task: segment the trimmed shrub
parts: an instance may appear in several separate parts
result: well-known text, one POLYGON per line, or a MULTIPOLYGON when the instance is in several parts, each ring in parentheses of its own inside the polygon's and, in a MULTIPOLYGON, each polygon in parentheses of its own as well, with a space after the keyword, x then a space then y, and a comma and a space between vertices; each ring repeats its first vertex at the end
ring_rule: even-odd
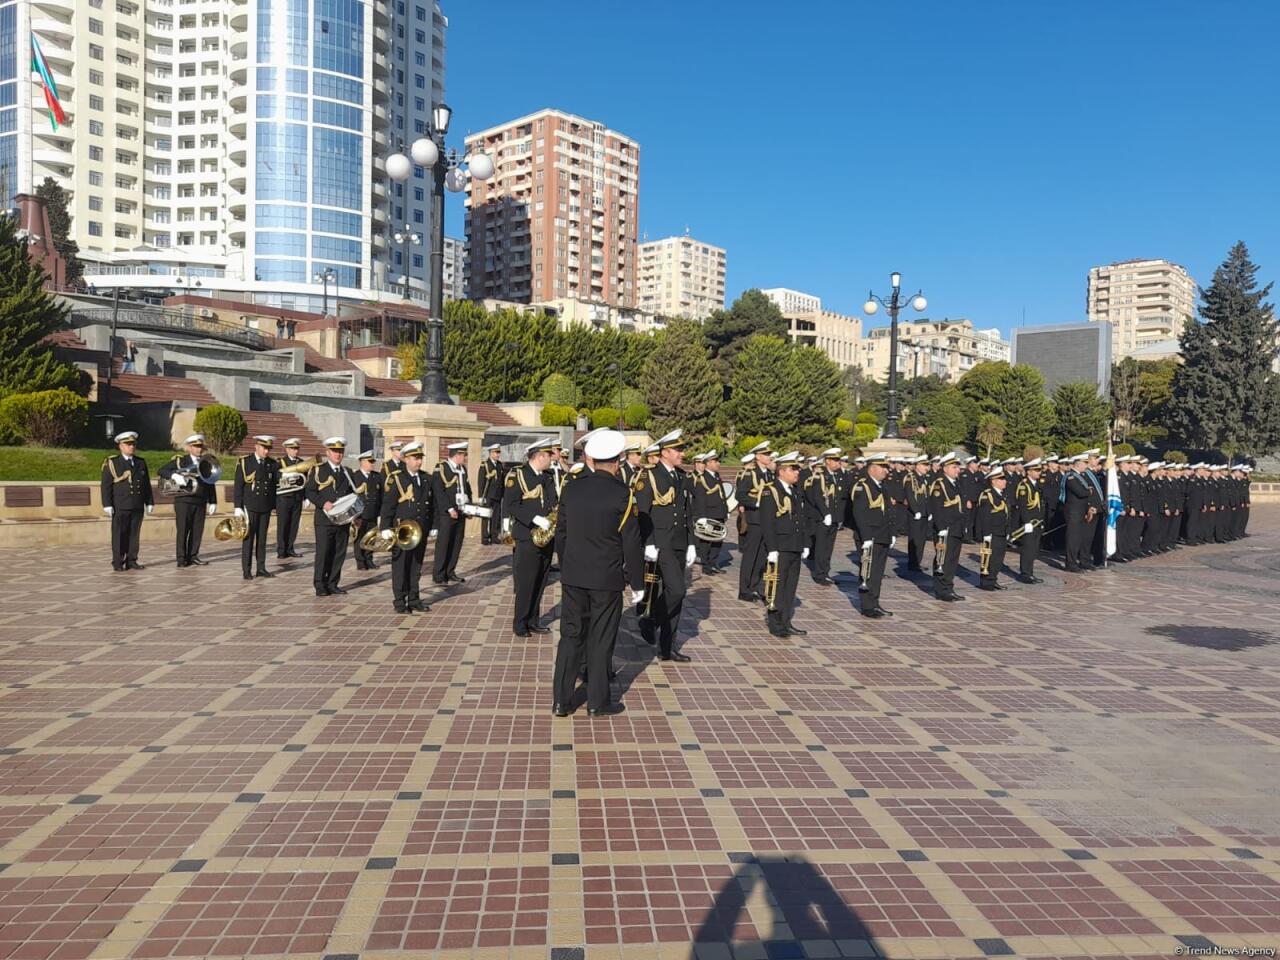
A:
POLYGON ((1188 456, 1185 452, 1178 450, 1168 450, 1163 453, 1162 459, 1167 462, 1181 463, 1184 464, 1189 462, 1188 456))
POLYGON ((541 413, 541 422, 543 426, 574 426, 576 422, 577 410, 572 406, 547 402, 543 405, 541 413))
POLYGON ((609 401, 609 405, 625 410, 628 407, 635 404, 644 404, 644 395, 642 391, 633 387, 626 387, 624 386, 621 391, 621 395, 616 389, 610 396, 609 401))
POLYGON ((847 419, 838 417, 835 421, 834 427, 837 434, 843 435, 852 434, 854 427, 854 422, 847 419))
POLYGON ((247 435, 247 426, 240 412, 232 407, 220 404, 214 404, 198 410, 194 420, 194 428, 196 432, 204 434, 208 446, 216 453, 224 454, 235 448, 247 435))
POLYGON ((47 446, 64 446, 78 430, 82 429, 88 422, 88 401, 65 387, 52 390, 13 394, 0 401, 0 433, 7 434, 26 445, 47 446))
POLYGON ((1022 455, 1026 461, 1037 458, 1043 458, 1046 454, 1046 450, 1041 446, 1033 444, 1025 446, 1022 455))
POLYGON ((579 398, 579 391, 571 378, 561 373, 552 373, 542 382, 541 395, 544 403, 572 407, 576 409, 579 398))
POLYGON ((1133 456, 1136 452, 1135 447, 1129 443, 1113 444, 1113 453, 1117 456, 1133 456))
POLYGON ((757 435, 747 435, 738 439, 732 450, 732 455, 736 458, 740 458, 745 455, 747 451, 767 438, 757 435))
POLYGON ((1063 456, 1073 456, 1085 452, 1088 448, 1083 443, 1077 442, 1073 442, 1066 445, 1063 450, 1063 456))
POLYGON ((631 429, 641 429, 645 427, 650 417, 650 408, 641 401, 627 404, 623 412, 624 420, 627 427, 631 429))
POLYGON ((855 418, 855 424, 866 424, 879 425, 877 414, 873 411, 869 410, 865 410, 858 413, 855 418))
POLYGON ((591 411, 590 415, 593 428, 605 427, 610 428, 616 428, 620 413, 618 409, 614 407, 607 406, 595 408, 591 411))
POLYGON ((855 444, 859 447, 863 447, 878 438, 879 432, 879 426, 873 422, 857 422, 854 427, 854 438, 855 444))

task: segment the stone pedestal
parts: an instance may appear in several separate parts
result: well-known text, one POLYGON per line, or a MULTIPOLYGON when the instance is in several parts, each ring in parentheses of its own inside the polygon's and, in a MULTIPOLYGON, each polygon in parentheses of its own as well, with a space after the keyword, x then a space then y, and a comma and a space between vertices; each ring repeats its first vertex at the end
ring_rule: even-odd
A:
MULTIPOLYGON (((491 425, 460 405, 414 403, 404 405, 378 424, 383 434, 384 454, 392 440, 422 442, 425 452, 423 469, 430 472, 439 460, 445 458, 445 445, 465 440, 470 443, 467 471, 474 490, 477 465, 483 456, 482 444, 484 435, 491 425)), ((467 524, 466 539, 479 541, 481 532, 480 520, 472 518, 467 524)))
POLYGON ((863 454, 869 456, 874 455, 888 457, 913 457, 919 455, 920 451, 912 441, 902 438, 892 439, 880 437, 863 447, 863 454))

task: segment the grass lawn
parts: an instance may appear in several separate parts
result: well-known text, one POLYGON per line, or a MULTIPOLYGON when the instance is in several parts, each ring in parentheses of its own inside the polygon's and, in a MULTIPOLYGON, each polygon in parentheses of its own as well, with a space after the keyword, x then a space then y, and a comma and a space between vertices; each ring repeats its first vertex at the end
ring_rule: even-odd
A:
MULTIPOLYGON (((100 481, 102 462, 108 456, 117 452, 117 448, 50 448, 29 446, 15 447, 0 446, 0 481, 100 481)), ((177 451, 138 450, 137 454, 147 462, 153 478, 161 466, 169 460, 177 451)))

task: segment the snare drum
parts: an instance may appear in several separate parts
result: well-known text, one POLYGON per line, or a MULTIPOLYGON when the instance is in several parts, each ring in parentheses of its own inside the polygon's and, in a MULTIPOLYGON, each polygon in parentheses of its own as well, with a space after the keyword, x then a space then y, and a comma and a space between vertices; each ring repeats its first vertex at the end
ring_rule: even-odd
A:
POLYGON ((464 515, 469 517, 490 518, 493 514, 493 509, 486 506, 471 504, 467 504, 462 506, 461 510, 464 515))
POLYGON ((360 495, 352 493, 344 496, 335 501, 331 507, 325 512, 330 522, 336 525, 346 525, 362 515, 364 507, 364 501, 360 495))

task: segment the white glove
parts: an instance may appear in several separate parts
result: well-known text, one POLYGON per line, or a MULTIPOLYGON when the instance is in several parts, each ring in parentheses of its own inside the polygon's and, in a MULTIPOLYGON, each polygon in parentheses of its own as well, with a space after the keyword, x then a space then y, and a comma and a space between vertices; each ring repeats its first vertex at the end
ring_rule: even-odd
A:
POLYGON ((535 526, 544 531, 550 529, 550 521, 545 516, 535 516, 532 521, 535 526))
POLYGON ((922 512, 916 512, 914 515, 914 520, 918 520, 917 521, 922 519, 922 512))
POLYGON ((207 516, 212 516, 216 514, 217 510, 217 506, 214 502, 207 505, 207 516))
POLYGON ((234 511, 234 516, 238 518, 245 518, 245 512, 243 508, 237 507, 234 511))
POLYGON ((147 504, 145 508, 146 514, 150 516, 153 512, 154 508, 154 504, 147 504))
POLYGON ((433 539, 437 538, 438 534, 438 529, 431 529, 429 532, 429 539, 433 539))
POLYGON ((696 549, 694 545, 690 544, 687 548, 686 553, 686 568, 693 564, 696 554, 696 549))
POLYGON ((992 540, 992 535, 988 534, 990 535, 985 535, 982 539, 982 543, 990 543, 992 540))
POLYGON ((395 539, 395 532, 390 529, 385 529, 380 532, 380 539, 389 541, 395 539))
POLYGON ((105 513, 108 517, 112 517, 114 513, 114 507, 110 506, 103 507, 105 513))
POLYGON ((945 529, 941 529, 937 534, 938 539, 945 540, 949 534, 949 530, 945 529))
POLYGON ((1024 534, 1028 534, 1032 532, 1034 528, 1034 523, 1029 522, 1024 525, 1023 530, 1024 534))
POLYGON ((658 549, 656 545, 652 544, 645 545, 644 554, 645 561, 656 561, 658 558, 658 549))
POLYGON ((802 549, 801 558, 803 560, 807 559, 810 554, 810 548, 806 547, 802 549))
POLYGON ((639 605, 643 600, 645 596, 645 592, 642 588, 641 590, 633 590, 630 592, 631 596, 631 605, 639 605))
POLYGON ((869 540, 862 542, 861 549, 866 550, 871 549, 874 541, 869 540))
POLYGON ((889 545, 889 549, 891 549, 895 546, 896 542, 896 536, 892 536, 889 545))
POLYGON ((503 517, 501 524, 501 530, 504 535, 510 534, 511 529, 511 517, 503 517))
POLYGON ((779 555, 778 551, 768 551, 766 559, 768 563, 777 563, 779 555))
POLYGON ((832 522, 832 517, 829 513, 823 517, 823 526, 831 526, 832 522))

